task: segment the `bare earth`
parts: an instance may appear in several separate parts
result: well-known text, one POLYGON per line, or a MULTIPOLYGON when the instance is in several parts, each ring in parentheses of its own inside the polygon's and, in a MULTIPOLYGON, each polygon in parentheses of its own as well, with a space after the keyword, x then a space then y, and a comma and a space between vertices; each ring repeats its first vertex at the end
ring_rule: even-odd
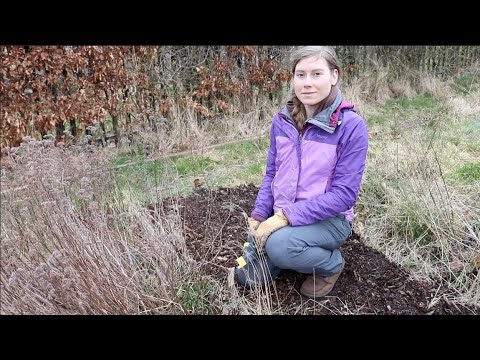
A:
MULTIPOLYGON (((331 293, 325 297, 314 301, 301 295, 299 289, 306 276, 289 270, 284 270, 275 281, 272 299, 274 308, 281 308, 284 314, 466 314, 480 314, 479 308, 457 304, 439 284, 418 282, 412 279, 407 271, 390 261, 381 253, 363 244, 356 234, 353 234, 341 250, 345 259, 345 268, 331 293)), ((225 188, 210 190, 200 187, 190 196, 180 199, 180 212, 184 223, 187 247, 193 257, 198 261, 203 272, 227 283, 227 269, 236 266, 235 259, 241 255, 242 246, 246 238, 246 217, 250 212, 259 189, 251 184, 234 188, 225 188)), ((236 285, 242 295, 253 298, 253 292, 236 285)), ((163 203, 165 211, 168 201, 163 203)))

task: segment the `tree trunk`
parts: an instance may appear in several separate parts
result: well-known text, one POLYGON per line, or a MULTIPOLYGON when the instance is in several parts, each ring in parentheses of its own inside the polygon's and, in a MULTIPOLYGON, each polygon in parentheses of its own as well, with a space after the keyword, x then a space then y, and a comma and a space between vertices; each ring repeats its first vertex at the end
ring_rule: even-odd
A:
POLYGON ((70 126, 70 131, 72 136, 76 139, 78 131, 77 132, 77 128, 75 118, 71 118, 69 122, 70 126))
POLYGON ((65 128, 64 122, 62 121, 58 121, 56 124, 56 142, 58 142, 65 138, 64 134, 65 128))
POLYGON ((113 127, 115 145, 118 146, 120 138, 120 132, 118 126, 118 117, 116 113, 114 112, 111 113, 112 121, 112 129, 113 127))

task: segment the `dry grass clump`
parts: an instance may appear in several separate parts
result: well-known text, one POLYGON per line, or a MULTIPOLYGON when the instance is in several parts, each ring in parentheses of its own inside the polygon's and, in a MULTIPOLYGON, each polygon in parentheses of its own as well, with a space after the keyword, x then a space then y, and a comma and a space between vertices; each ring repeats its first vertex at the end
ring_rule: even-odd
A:
POLYGON ((52 140, 36 141, 28 139, 9 155, 14 169, 2 170, 1 215, 1 281, 2 291, 0 313, 5 314, 129 314, 152 313, 184 313, 191 312, 182 301, 178 286, 186 276, 190 279, 198 279, 194 263, 186 254, 181 222, 172 200, 171 211, 154 213, 139 204, 128 192, 121 191, 116 187, 114 174, 107 165, 114 149, 100 151, 94 147, 74 147, 67 149, 54 146, 52 140))

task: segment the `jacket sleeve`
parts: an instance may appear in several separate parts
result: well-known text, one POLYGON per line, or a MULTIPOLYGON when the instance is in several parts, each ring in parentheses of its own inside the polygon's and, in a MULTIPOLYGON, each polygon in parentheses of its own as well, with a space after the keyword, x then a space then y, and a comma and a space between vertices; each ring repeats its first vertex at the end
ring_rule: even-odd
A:
POLYGON ((270 132, 270 143, 267 157, 266 172, 258 193, 251 215, 255 220, 263 221, 273 215, 273 196, 271 188, 271 185, 276 173, 276 169, 275 165, 276 159, 276 143, 274 133, 274 123, 273 121, 270 132))
POLYGON ((352 123, 353 127, 340 142, 337 154, 337 160, 331 185, 326 192, 314 198, 293 204, 283 209, 292 226, 306 225, 335 216, 353 207, 358 197, 365 167, 368 148, 368 130, 364 121, 361 117, 357 117, 356 122, 352 123))

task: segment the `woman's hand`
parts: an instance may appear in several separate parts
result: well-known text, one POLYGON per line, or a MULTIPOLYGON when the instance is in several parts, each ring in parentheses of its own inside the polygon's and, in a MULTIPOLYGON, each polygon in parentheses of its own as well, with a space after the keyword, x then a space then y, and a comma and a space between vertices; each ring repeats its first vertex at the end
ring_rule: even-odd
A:
POLYGON ((261 222, 252 218, 253 217, 248 217, 247 221, 248 223, 248 229, 249 233, 252 233, 257 229, 261 222))
POLYGON ((266 220, 260 223, 259 227, 253 232, 254 240, 255 238, 255 243, 259 252, 262 252, 266 241, 269 235, 275 231, 288 225, 289 223, 282 210, 277 212, 277 213, 266 220))

